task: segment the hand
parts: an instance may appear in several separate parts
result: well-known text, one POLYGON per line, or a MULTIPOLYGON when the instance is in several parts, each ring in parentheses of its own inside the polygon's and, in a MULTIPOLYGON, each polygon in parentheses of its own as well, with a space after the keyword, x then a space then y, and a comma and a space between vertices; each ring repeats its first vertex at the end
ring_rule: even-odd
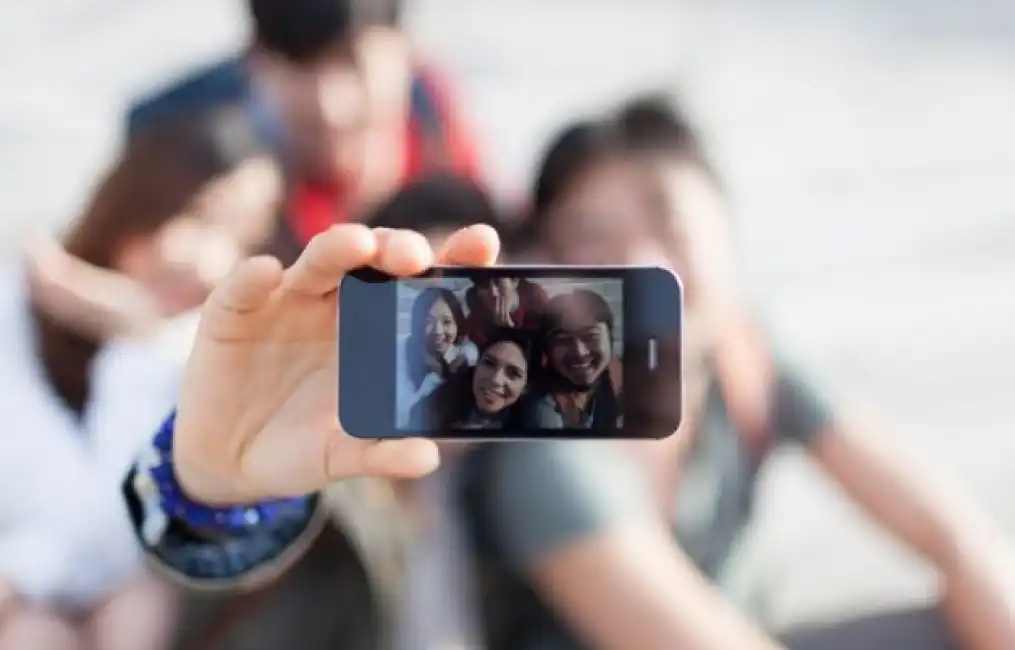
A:
MULTIPOLYGON (((186 369, 176 423, 173 463, 182 488, 194 499, 210 505, 231 505, 313 493, 336 481, 353 476, 416 477, 432 471, 439 462, 433 441, 413 439, 370 441, 347 437, 337 423, 338 364, 337 333, 337 288, 345 272, 368 265, 398 276, 420 273, 434 263, 435 255, 422 235, 407 231, 370 230, 362 225, 340 225, 314 238, 293 266, 284 271, 276 259, 264 256, 243 262, 212 294, 203 309, 197 339, 186 369)), ((453 234, 436 259, 442 264, 489 266, 495 261, 500 243, 489 227, 477 226, 453 234)))
POLYGON ((516 327, 512 317, 508 299, 503 296, 496 298, 496 307, 494 311, 494 323, 499 326, 504 327, 516 327))
POLYGON ((154 331, 161 320, 157 304, 151 295, 143 286, 124 275, 94 266, 67 253, 59 243, 45 236, 37 236, 23 249, 27 277, 33 302, 54 320, 94 340, 106 340, 113 337, 143 335, 154 331))

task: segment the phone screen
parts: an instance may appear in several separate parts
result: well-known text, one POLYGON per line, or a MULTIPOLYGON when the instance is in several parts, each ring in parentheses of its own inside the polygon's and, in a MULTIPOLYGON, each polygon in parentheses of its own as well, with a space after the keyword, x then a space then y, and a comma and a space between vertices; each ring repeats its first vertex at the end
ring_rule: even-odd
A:
POLYGON ((349 433, 362 437, 409 436, 476 438, 619 437, 659 437, 675 431, 679 419, 645 428, 645 398, 680 402, 678 365, 662 361, 679 353, 679 284, 672 275, 659 269, 613 268, 498 267, 482 269, 444 268, 420 277, 353 280, 356 290, 343 289, 340 299, 340 418, 349 433), (373 378, 373 388, 359 380, 347 388, 349 373, 373 378), (653 299, 661 306, 667 300, 676 309, 647 309, 653 299), (665 383, 669 387, 667 396, 656 390, 665 383), (354 339, 347 331, 347 322, 357 333, 354 339), (676 370, 667 383, 659 378, 676 370), (352 359, 358 359, 359 371, 353 369, 352 359))

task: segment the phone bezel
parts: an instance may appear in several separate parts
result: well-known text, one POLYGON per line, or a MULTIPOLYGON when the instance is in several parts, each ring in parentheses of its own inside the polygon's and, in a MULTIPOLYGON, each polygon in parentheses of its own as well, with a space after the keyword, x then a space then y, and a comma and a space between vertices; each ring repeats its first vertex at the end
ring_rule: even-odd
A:
POLYGON ((347 434, 357 438, 372 439, 423 437, 442 440, 483 441, 569 439, 659 439, 671 435, 679 426, 682 416, 683 394, 680 351, 683 322, 683 286, 678 276, 666 268, 649 266, 501 265, 486 268, 437 266, 414 278, 470 278, 508 275, 532 279, 571 277, 578 279, 612 278, 623 281, 623 385, 627 387, 652 388, 652 382, 666 372, 670 382, 676 377, 676 388, 665 393, 678 401, 674 417, 662 422, 633 420, 625 407, 623 427, 608 431, 573 428, 494 432, 487 430, 419 431, 395 428, 397 377, 398 282, 405 280, 371 268, 358 269, 346 275, 339 288, 338 340, 339 362, 338 420, 347 434), (659 364, 660 349, 668 363, 659 364))

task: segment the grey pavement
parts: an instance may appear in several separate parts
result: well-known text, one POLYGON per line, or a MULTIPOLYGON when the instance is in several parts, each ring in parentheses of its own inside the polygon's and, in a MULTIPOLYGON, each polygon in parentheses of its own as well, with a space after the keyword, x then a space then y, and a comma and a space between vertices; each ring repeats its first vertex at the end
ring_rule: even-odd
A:
MULTIPOLYGON (((607 106, 618 93, 653 85, 679 90, 705 126, 733 193, 749 279, 776 335, 830 390, 878 405, 889 428, 952 471, 1015 534, 1012 468, 1015 444, 1009 412, 1015 385, 1015 55, 1015 5, 1007 0, 970 2, 877 0, 776 1, 578 0, 421 0, 411 17, 419 42, 459 73, 475 121, 488 135, 489 164, 507 195, 523 190, 541 143, 554 126, 574 114, 607 106)), ((118 138, 118 117, 130 96, 202 59, 232 49, 243 37, 238 7, 224 0, 36 0, 0 4, 0 210, 8 253, 16 234, 28 224, 61 225, 72 213, 118 138)), ((778 591, 773 613, 786 622, 926 598, 934 583, 926 570, 870 528, 803 460, 789 454, 766 475, 756 542, 766 581, 778 591)))

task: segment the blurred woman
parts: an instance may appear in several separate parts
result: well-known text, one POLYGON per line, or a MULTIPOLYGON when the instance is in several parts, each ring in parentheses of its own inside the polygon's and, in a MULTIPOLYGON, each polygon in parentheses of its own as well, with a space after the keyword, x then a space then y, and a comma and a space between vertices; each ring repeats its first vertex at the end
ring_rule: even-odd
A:
MULTIPOLYGON (((787 634, 785 643, 794 648, 950 648, 953 635, 965 648, 999 650, 1015 644, 1014 601, 1008 545, 973 506, 922 468, 913 449, 894 449, 881 432, 874 433, 831 406, 765 338, 737 285, 726 209, 715 176, 692 128, 664 105, 649 100, 632 103, 616 120, 572 126, 552 144, 539 176, 531 233, 537 234, 548 257, 560 263, 664 263, 679 271, 686 289, 684 357, 684 417, 680 434, 660 443, 627 443, 633 458, 630 466, 608 449, 617 443, 502 447, 474 467, 470 494, 475 534, 488 587, 480 601, 486 606, 487 636, 500 648, 671 648, 760 650, 784 647, 760 628, 764 622, 746 601, 737 603, 736 549, 749 521, 757 473, 775 445, 788 442, 805 448, 855 503, 898 539, 933 564, 942 577, 942 609, 880 618, 872 623, 787 634)), ((659 401, 661 412, 680 401, 659 401)))
POLYGON ((447 382, 414 408, 411 420, 414 430, 488 429, 492 430, 507 429, 519 426, 516 404, 529 388, 530 373, 535 374, 534 351, 531 339, 525 332, 511 328, 488 330, 475 367, 460 369, 447 382))
POLYGON ((248 250, 266 238, 280 200, 281 177, 241 117, 227 111, 164 125, 130 143, 96 188, 85 211, 61 244, 43 238, 29 253, 25 269, 11 269, 4 275, 0 321, 6 352, 0 358, 0 402, 11 417, 0 438, 0 648, 15 650, 83 648, 165 647, 173 618, 169 589, 145 572, 142 555, 120 497, 121 480, 139 443, 136 432, 151 428, 175 399, 180 371, 191 344, 190 321, 169 322, 201 305, 212 285, 248 250))

